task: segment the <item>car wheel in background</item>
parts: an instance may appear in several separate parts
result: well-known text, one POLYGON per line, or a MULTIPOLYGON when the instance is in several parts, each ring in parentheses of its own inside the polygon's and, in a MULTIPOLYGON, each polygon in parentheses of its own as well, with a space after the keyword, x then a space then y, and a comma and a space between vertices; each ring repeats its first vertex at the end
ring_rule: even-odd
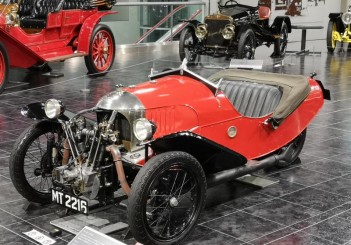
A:
POLYGON ((0 44, 0 93, 2 93, 6 86, 8 82, 9 70, 9 61, 7 52, 5 47, 1 42, 0 44))
POLYGON ((256 43, 255 35, 252 29, 248 28, 250 29, 246 29, 240 36, 238 46, 238 59, 254 59, 255 55, 256 43))
POLYGON ((181 33, 179 43, 179 51, 180 59, 182 62, 185 57, 187 60, 189 65, 190 65, 194 64, 196 59, 197 55, 194 51, 197 40, 193 29, 189 27, 186 27, 181 33))
POLYGON ((103 24, 99 24, 95 26, 90 42, 89 52, 88 56, 85 56, 85 63, 88 70, 88 74, 95 76, 106 75, 111 68, 113 64, 115 55, 115 42, 113 34, 110 28, 103 24))

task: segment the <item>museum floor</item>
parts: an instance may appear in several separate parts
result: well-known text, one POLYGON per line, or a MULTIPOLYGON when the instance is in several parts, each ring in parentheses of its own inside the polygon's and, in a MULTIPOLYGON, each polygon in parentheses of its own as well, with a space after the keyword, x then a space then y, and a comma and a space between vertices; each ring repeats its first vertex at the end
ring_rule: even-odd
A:
MULTIPOLYGON (((317 78, 323 81, 326 87, 331 90, 332 101, 326 101, 323 108, 308 130, 306 143, 298 162, 289 168, 282 170, 273 169, 258 173, 280 181, 276 184, 261 189, 251 185, 235 182, 222 185, 208 191, 207 205, 195 230, 185 244, 295 244, 351 244, 351 84, 351 54, 340 53, 331 55, 324 52, 316 56, 287 56, 283 66, 275 65, 266 52, 258 50, 256 59, 266 59, 263 70, 284 73, 307 75, 315 70, 318 74, 317 78)), ((62 209, 55 205, 35 207, 25 211, 23 206, 27 203, 15 190, 10 180, 8 166, 9 158, 14 141, 23 130, 33 122, 22 117, 19 112, 20 107, 30 102, 41 101, 54 97, 63 101, 68 108, 75 111, 93 106, 100 97, 113 89, 116 84, 130 85, 146 80, 151 68, 157 71, 170 67, 176 67, 180 64, 176 48, 159 46, 156 50, 148 49, 119 50, 113 69, 107 76, 93 79, 85 76, 86 71, 83 59, 77 58, 61 63, 51 64, 55 71, 64 72, 65 77, 51 78, 24 70, 12 70, 10 87, 0 97, 0 244, 37 244, 22 233, 35 229, 47 234, 52 228, 50 221, 59 218, 62 209)), ((206 77, 218 70, 218 64, 224 67, 229 65, 227 60, 204 59, 192 70, 206 77)), ((121 221, 126 222, 126 211, 121 207, 113 207, 95 215, 113 222, 121 221)), ((74 236, 63 231, 61 236, 55 238, 57 244, 67 244, 74 236)), ((120 240, 123 232, 110 235, 120 240)), ((135 244, 134 239, 126 239, 124 243, 135 244)), ((269 50, 263 46, 261 50, 269 50)))

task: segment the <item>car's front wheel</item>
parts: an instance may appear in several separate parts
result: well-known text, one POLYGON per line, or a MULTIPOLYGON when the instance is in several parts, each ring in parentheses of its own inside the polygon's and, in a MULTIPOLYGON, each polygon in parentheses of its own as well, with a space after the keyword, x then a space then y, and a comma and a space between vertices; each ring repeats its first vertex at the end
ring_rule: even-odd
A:
MULTIPOLYGON (((51 157, 47 150, 49 138, 51 141, 54 148, 59 149, 62 144, 63 138, 63 132, 59 125, 59 124, 46 121, 42 121, 27 128, 19 137, 16 142, 12 151, 9 163, 9 170, 11 179, 15 187, 20 194, 29 201, 43 204, 51 202, 52 174, 52 167, 46 166, 51 157)), ((60 151, 58 151, 57 157, 60 158, 60 151)))
POLYGON ((6 84, 8 83, 9 65, 8 55, 6 49, 4 45, 0 42, 0 94, 2 93, 5 88, 6 84))
POLYGON ((240 36, 238 46, 238 59, 254 59, 255 55, 256 43, 255 35, 252 29, 246 29, 240 36))
POLYGON ((102 75, 106 75, 111 68, 113 64, 115 55, 115 42, 113 34, 111 30, 107 25, 99 24, 95 26, 90 42, 89 53, 85 58, 85 63, 88 70, 88 74, 97 76, 102 75))
POLYGON ((174 151, 157 155, 149 160, 141 169, 137 175, 132 185, 132 190, 128 200, 128 217, 129 227, 136 240, 144 244, 154 244, 161 245, 179 244, 188 236, 195 226, 201 212, 205 203, 206 189, 206 180, 204 172, 198 161, 190 155, 184 152, 178 152, 174 151))
POLYGON ((333 53, 336 47, 336 40, 334 39, 333 32, 336 31, 337 31, 336 22, 330 20, 328 24, 327 33, 327 48, 329 53, 333 53))
POLYGON ((186 58, 188 62, 189 65, 194 64, 197 56, 195 49, 195 47, 197 43, 197 39, 196 37, 193 29, 189 27, 186 27, 181 33, 180 37, 179 46, 179 51, 180 59, 182 62, 184 58, 186 58))

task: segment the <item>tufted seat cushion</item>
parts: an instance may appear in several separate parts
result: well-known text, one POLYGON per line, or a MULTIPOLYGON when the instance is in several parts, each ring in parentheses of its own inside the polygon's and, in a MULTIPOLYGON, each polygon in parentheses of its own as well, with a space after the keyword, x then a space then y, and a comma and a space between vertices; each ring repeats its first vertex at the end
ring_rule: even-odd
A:
POLYGON ((221 80, 219 88, 224 93, 238 111, 243 115, 249 117, 262 117, 267 115, 273 112, 276 108, 279 103, 282 96, 282 92, 277 86, 273 86, 264 84, 260 84, 251 82, 239 81, 235 81, 221 80))

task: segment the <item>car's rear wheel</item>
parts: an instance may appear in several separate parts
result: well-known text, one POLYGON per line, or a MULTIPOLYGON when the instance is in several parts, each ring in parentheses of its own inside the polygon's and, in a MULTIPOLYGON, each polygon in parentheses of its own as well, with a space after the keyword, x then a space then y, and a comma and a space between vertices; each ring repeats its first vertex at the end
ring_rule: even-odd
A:
POLYGON ((186 27, 181 33, 180 37, 179 46, 179 51, 180 59, 182 62, 184 58, 186 58, 188 62, 189 65, 194 64, 197 57, 196 50, 195 52, 195 47, 197 43, 197 39, 196 37, 193 29, 189 27, 186 27))
POLYGON ((107 25, 99 24, 95 26, 92 36, 91 36, 89 52, 88 56, 85 56, 85 63, 88 70, 88 74, 91 75, 98 76, 102 75, 106 75, 111 68, 113 64, 115 55, 115 42, 113 34, 111 30, 107 25))
POLYGON ((130 230, 137 241, 146 244, 156 244, 161 245, 180 244, 188 236, 195 226, 201 212, 205 203, 206 189, 206 179, 202 167, 196 159, 187 153, 174 151, 160 154, 152 158, 141 169, 137 175, 132 185, 132 190, 128 200, 128 221, 130 230))
POLYGON ((238 59, 254 59, 255 55, 256 43, 255 35, 252 29, 246 29, 240 36, 238 46, 238 59))
POLYGON ((281 27, 281 30, 279 42, 279 53, 280 57, 284 57, 287 49, 288 41, 288 27, 286 23, 284 21, 281 27))
POLYGON ((327 33, 327 48, 329 53, 333 53, 336 47, 336 41, 334 37, 333 36, 333 32, 338 30, 337 29, 336 22, 330 20, 328 24, 327 33))
POLYGON ((6 86, 8 82, 9 67, 9 63, 8 56, 5 46, 1 43, 0 44, 0 93, 2 93, 6 86))
POLYGON ((284 168, 289 166, 293 163, 295 162, 302 150, 305 142, 307 131, 307 129, 305 129, 301 134, 296 137, 293 141, 289 143, 286 147, 293 145, 293 150, 292 155, 289 162, 283 161, 279 161, 276 163, 276 167, 280 168, 284 168))

